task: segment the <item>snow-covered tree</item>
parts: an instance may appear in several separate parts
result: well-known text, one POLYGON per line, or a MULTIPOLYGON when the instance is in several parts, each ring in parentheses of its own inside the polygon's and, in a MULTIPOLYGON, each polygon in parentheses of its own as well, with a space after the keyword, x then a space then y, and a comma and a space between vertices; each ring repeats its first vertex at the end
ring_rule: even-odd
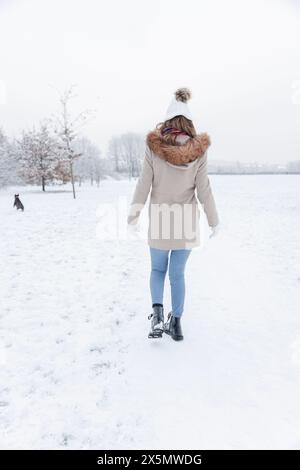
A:
POLYGON ((20 166, 19 170, 26 182, 33 184, 41 184, 43 192, 45 190, 46 184, 56 179, 60 179, 61 177, 59 169, 60 161, 60 156, 57 139, 51 134, 47 123, 43 122, 41 125, 39 130, 33 129, 27 132, 23 131, 21 139, 18 140, 19 150, 19 162, 20 166))
POLYGON ((0 127, 0 187, 2 187, 6 185, 7 184, 8 172, 9 171, 7 157, 7 152, 8 144, 6 136, 5 136, 3 131, 0 127))
POLYGON ((17 174, 17 168, 16 149, 14 141, 13 142, 9 141, 7 137, 4 133, 0 127, 0 187, 2 187, 11 184, 19 183, 20 181, 17 174))

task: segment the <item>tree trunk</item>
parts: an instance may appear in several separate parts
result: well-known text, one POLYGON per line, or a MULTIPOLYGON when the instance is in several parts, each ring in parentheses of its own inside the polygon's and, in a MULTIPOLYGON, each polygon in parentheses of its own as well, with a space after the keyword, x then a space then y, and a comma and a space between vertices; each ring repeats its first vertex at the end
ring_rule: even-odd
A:
POLYGON ((74 181, 73 168, 73 163, 70 159, 70 166, 71 180, 72 184, 73 196, 74 200, 76 198, 75 187, 74 181))
POLYGON ((46 177, 42 176, 42 191, 46 192, 45 191, 45 178, 46 177))

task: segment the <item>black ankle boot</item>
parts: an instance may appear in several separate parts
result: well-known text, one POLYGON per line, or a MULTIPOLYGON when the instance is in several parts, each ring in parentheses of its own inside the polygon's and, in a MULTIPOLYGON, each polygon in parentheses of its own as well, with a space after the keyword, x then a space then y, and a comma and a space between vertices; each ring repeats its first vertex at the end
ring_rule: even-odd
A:
POLYGON ((172 337, 172 339, 177 341, 182 340, 184 339, 181 325, 180 318, 178 317, 173 316, 171 312, 168 315, 168 317, 167 321, 164 326, 164 332, 172 337))
POLYGON ((153 313, 148 316, 148 320, 152 319, 151 324, 151 329, 148 335, 148 338, 161 338, 163 333, 164 327, 164 310, 162 305, 158 305, 154 304, 153 307, 153 313))

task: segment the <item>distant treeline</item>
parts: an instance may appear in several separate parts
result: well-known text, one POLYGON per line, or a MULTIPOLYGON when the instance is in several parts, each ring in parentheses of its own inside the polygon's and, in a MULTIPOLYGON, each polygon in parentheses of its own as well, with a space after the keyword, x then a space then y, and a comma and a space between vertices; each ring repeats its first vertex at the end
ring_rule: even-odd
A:
POLYGON ((81 130, 92 114, 92 110, 86 110, 81 112, 75 117, 70 114, 70 101, 75 98, 74 89, 72 85, 59 95, 59 112, 54 116, 44 118, 38 125, 22 131, 19 136, 10 139, 0 126, 0 187, 19 184, 39 185, 44 192, 48 185, 72 183, 73 197, 76 197, 75 185, 80 185, 87 180, 98 185, 102 179, 108 176, 118 178, 138 176, 141 170, 141 166, 144 155, 144 138, 140 134, 128 133, 111 137, 105 157, 99 147, 82 134, 81 130))
POLYGON ((235 174, 239 175, 246 174, 300 174, 300 160, 298 161, 293 161, 289 162, 285 165, 267 164, 259 163, 242 163, 238 161, 234 162, 209 162, 208 166, 208 170, 210 174, 235 174))
MULTIPOLYGON (((118 179, 138 177, 141 171, 145 150, 145 135, 130 132, 118 135, 112 136, 104 156, 98 146, 80 133, 69 116, 67 109, 68 101, 72 96, 72 92, 68 91, 61 97, 62 113, 56 120, 46 119, 37 127, 21 132, 19 137, 10 140, 0 126, 0 187, 14 184, 35 184, 40 186, 44 192, 49 185, 72 182, 74 198, 75 196, 75 184, 80 185, 84 182, 89 181, 91 185, 95 184, 99 185, 101 180, 109 177, 118 179)), ((229 175, 284 174, 300 174, 300 160, 290 162, 285 165, 281 165, 262 163, 247 163, 210 160, 208 166, 208 173, 213 174, 229 175)))
POLYGON ((71 134, 67 128, 62 135, 54 132, 48 122, 42 122, 39 126, 26 131, 22 131, 20 136, 11 140, 6 136, 0 127, 0 188, 9 185, 22 184, 39 185, 44 192, 48 185, 71 183, 80 185, 84 182, 89 181, 91 185, 95 184, 99 185, 101 180, 109 176, 116 179, 138 177, 141 170, 145 147, 143 135, 133 133, 129 133, 113 136, 110 141, 104 157, 99 147, 83 135, 78 135, 71 139, 69 138, 71 134))

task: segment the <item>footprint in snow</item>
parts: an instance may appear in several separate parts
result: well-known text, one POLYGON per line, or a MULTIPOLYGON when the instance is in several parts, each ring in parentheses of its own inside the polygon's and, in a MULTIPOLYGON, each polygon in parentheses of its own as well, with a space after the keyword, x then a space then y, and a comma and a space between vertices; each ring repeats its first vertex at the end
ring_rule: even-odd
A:
POLYGON ((96 372, 96 375, 100 375, 103 371, 105 368, 106 370, 111 368, 111 363, 110 361, 106 361, 108 362, 95 363, 92 367, 95 372, 96 372))

